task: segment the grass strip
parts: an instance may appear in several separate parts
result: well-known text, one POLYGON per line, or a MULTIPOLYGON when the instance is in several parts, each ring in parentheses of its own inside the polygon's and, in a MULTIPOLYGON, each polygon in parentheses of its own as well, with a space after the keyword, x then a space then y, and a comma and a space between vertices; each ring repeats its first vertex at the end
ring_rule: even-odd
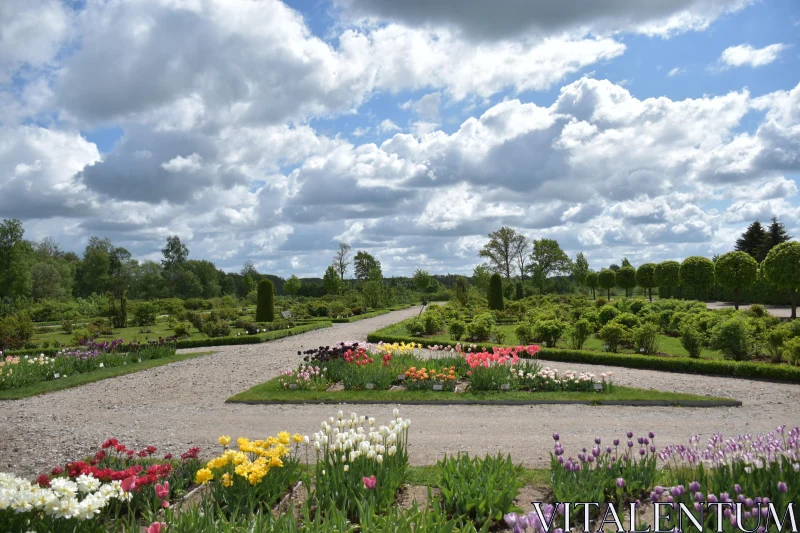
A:
POLYGON ((212 354, 213 350, 204 352, 180 353, 170 356, 120 366, 97 369, 91 372, 76 374, 55 380, 41 382, 24 387, 0 391, 0 400, 13 400, 26 398, 75 387, 107 379, 121 376, 172 363, 212 354))
POLYGON ((459 393, 427 390, 423 391, 354 390, 328 391, 287 390, 282 387, 275 378, 231 397, 226 401, 232 403, 346 403, 350 402, 369 403, 445 403, 452 404, 476 402, 485 403, 549 402, 560 403, 570 402, 595 403, 603 401, 616 402, 663 402, 667 405, 674 405, 683 402, 730 402, 731 399, 615 386, 613 391, 604 393, 588 392, 560 392, 488 391, 480 391, 459 393))

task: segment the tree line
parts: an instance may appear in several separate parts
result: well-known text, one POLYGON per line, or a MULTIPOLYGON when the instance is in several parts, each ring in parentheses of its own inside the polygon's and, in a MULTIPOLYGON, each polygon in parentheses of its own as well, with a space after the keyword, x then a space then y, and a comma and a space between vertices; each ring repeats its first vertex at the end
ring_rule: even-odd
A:
POLYGON ((800 243, 792 241, 783 224, 774 216, 770 225, 767 229, 757 221, 750 225, 738 240, 734 251, 711 258, 696 256, 688 257, 681 263, 674 261, 664 261, 660 263, 646 263, 636 268, 624 257, 621 266, 614 264, 599 271, 591 270, 585 256, 579 252, 573 262, 554 239, 532 240, 512 228, 504 226, 488 235, 489 241, 479 252, 479 256, 488 260, 488 264, 476 267, 472 280, 481 279, 488 285, 488 277, 492 271, 510 281, 516 277, 518 294, 527 274, 531 277, 540 292, 544 292, 544 283, 549 277, 569 276, 577 283, 590 289, 594 298, 596 289, 605 289, 609 299, 611 289, 618 287, 625 290, 626 297, 637 286, 643 288, 651 300, 653 288, 662 289, 665 296, 669 298, 678 287, 689 291, 696 299, 716 284, 732 291, 735 306, 738 310, 741 293, 760 280, 790 293, 793 319, 796 315, 796 293, 800 285, 800 243))

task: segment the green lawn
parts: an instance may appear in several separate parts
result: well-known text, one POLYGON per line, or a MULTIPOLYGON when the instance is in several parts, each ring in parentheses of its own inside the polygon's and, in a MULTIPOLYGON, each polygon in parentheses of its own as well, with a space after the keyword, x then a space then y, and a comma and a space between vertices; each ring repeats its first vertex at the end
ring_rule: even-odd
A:
MULTIPOLYGON (((682 357, 689 357, 688 353, 680 343, 680 339, 659 334, 658 351, 670 355, 682 357)), ((497 327, 506 333, 505 345, 519 345, 515 332, 516 325, 501 325, 497 327)), ((410 337, 404 325, 404 321, 380 330, 388 335, 410 337)), ((445 334, 426 336, 420 342, 424 345, 451 342, 449 335, 445 334)), ((592 350, 603 351, 604 342, 592 335, 584 345, 583 350, 592 350)), ((717 350, 711 350, 704 347, 701 354, 701 359, 723 359, 721 352, 717 350)), ((556 348, 569 349, 566 340, 562 339, 557 342, 556 348)), ((619 353, 636 353, 633 349, 620 348, 619 353)), ((467 345, 467 341, 462 341, 467 345)))
POLYGON ((634 401, 649 400, 676 403, 681 401, 724 400, 728 399, 617 386, 610 392, 601 393, 593 392, 566 392, 482 391, 458 393, 442 391, 429 391, 348 390, 331 392, 322 391, 286 390, 278 383, 278 377, 253 387, 228 399, 228 402, 301 402, 345 403, 349 401, 365 402, 372 401, 386 402, 465 401, 533 401, 544 400, 567 401, 634 401))
POLYGON ((134 363, 121 366, 98 369, 91 372, 71 375, 65 378, 37 383, 24 387, 0 391, 0 400, 15 400, 79 386, 110 378, 121 376, 171 363, 208 355, 215 352, 208 351, 204 352, 183 353, 161 358, 144 361, 140 363, 134 363))

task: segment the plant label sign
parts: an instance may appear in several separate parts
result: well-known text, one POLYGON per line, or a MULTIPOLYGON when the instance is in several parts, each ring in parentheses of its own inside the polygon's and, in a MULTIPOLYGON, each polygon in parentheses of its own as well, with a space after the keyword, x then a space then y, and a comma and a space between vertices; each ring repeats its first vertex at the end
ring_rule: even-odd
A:
POLYGON ((298 388, 297 384, 289 384, 288 388, 291 390, 296 390, 298 388))
POLYGON ((501 390, 506 390, 506 391, 510 390, 510 384, 508 383, 506 383, 501 385, 501 390))
POLYGON ((602 391, 603 389, 603 384, 601 383, 594 383, 594 390, 597 391, 602 391))
POLYGON ((440 384, 434 384, 433 386, 433 390, 436 391, 441 391, 442 389, 442 385, 440 384))
POLYGON ((397 380, 402 381, 404 381, 406 378, 405 374, 400 374, 397 376, 397 380))
POLYGON ((373 390, 375 387, 373 383, 367 383, 366 385, 366 389, 371 390, 373 390))

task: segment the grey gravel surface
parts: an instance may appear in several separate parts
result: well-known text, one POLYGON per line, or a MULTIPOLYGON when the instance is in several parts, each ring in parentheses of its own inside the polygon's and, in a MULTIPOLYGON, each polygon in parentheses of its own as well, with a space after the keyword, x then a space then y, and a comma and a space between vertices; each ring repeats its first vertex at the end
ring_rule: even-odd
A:
MULTIPOLYGON (((340 407, 329 405, 289 406, 257 406, 225 404, 226 398, 275 376, 283 369, 294 368, 300 361, 297 350, 349 340, 364 340, 369 332, 417 314, 417 307, 382 316, 257 345, 221 347, 209 355, 34 398, 0 402, 0 470, 29 476, 92 453, 105 438, 115 437, 130 446, 141 447, 152 444, 164 452, 180 453, 192 445, 201 446, 206 457, 218 451, 217 437, 221 434, 259 438, 284 430, 309 434, 318 429, 320 421, 334 415, 340 407)), ((800 386, 795 385, 576 364, 548 363, 551 367, 599 373, 611 370, 616 384, 735 398, 744 402, 740 408, 672 408, 561 406, 400 406, 401 415, 412 420, 410 455, 411 464, 433 464, 445 454, 464 450, 477 454, 503 452, 530 467, 546 466, 552 446, 551 434, 558 430, 568 454, 575 454, 599 435, 606 443, 630 430, 638 434, 655 431, 657 446, 686 441, 690 435, 718 432, 728 435, 769 431, 781 424, 800 425, 800 386)), ((340 408, 388 421, 394 406, 344 406, 340 408)))

